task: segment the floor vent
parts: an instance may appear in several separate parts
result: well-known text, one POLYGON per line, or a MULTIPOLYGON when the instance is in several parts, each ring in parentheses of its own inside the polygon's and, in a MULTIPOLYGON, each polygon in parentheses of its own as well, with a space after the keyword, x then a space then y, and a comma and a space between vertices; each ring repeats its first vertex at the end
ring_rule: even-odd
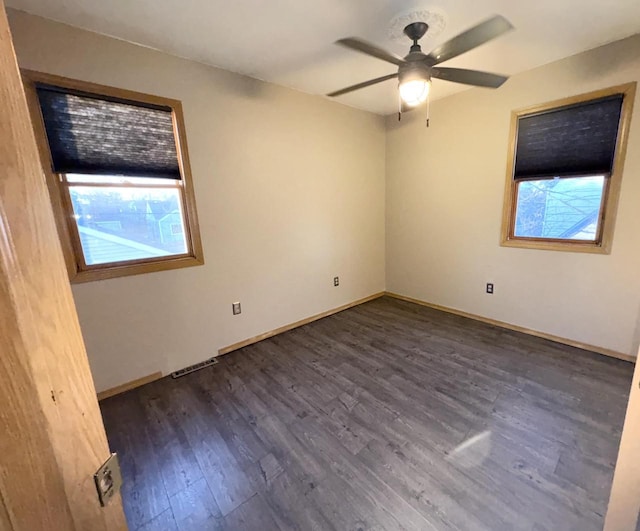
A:
POLYGON ((205 361, 192 365, 171 373, 172 378, 177 378, 204 368, 218 363, 218 360, 213 357, 205 361))

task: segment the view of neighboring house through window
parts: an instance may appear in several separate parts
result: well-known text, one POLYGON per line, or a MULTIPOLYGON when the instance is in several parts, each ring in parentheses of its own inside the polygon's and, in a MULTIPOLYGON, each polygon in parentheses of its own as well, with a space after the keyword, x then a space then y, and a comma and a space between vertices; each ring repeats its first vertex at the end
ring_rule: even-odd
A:
POLYGON ((66 254, 72 280, 82 281, 203 264, 191 179, 186 151, 186 140, 180 102, 172 100, 26 71, 25 84, 30 94, 31 108, 41 149, 50 161, 50 190, 63 248, 66 254))
POLYGON ((105 176, 98 179, 83 175, 65 175, 84 258, 86 265, 92 265, 188 254, 184 219, 179 186, 171 179, 132 178, 105 176), (102 185, 107 183, 114 186, 95 186, 96 180, 102 185))
POLYGON ((503 245, 543 249, 597 252, 609 252, 622 175, 624 152, 636 83, 633 83, 512 113, 513 150, 510 154, 505 199, 502 241, 503 245))
POLYGON ((599 223, 606 180, 605 175, 593 176, 519 181, 517 185, 517 202, 514 233, 516 237, 569 240, 596 241, 599 233, 599 223))

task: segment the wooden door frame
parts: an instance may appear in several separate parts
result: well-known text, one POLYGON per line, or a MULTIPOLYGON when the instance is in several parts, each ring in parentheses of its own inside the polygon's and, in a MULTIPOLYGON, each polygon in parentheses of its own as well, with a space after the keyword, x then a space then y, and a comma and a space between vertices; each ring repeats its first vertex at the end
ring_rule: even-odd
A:
POLYGON ((110 454, 66 270, 32 128, 4 5, 0 0, 0 405, 0 529, 9 531, 68 530, 116 530, 127 529, 119 494, 105 507, 100 507, 92 475, 110 454))
MULTIPOLYGON (((604 525, 604 531, 636 531, 640 509, 640 371, 640 362, 636 362, 619 450, 607 512, 604 525)), ((640 349, 637 355, 640 356, 640 349)))

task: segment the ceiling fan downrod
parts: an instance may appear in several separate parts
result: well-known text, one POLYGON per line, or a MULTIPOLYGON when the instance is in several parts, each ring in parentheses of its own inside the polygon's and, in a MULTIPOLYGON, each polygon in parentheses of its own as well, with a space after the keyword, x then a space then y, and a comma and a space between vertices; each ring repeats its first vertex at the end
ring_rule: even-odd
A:
MULTIPOLYGON (((440 64, 471 50, 513 29, 509 21, 500 15, 495 15, 450 39, 437 47, 428 54, 423 53, 418 41, 423 37, 429 28, 426 22, 413 22, 404 28, 404 34, 413 42, 409 52, 404 58, 356 37, 348 37, 335 42, 340 45, 390 63, 398 67, 395 72, 329 93, 328 97, 336 97, 392 79, 398 79, 400 96, 409 109, 416 108, 427 99, 432 78, 479 87, 498 88, 507 80, 507 76, 487 72, 457 68, 442 67, 440 64)), ((401 102, 400 114, 404 110, 401 102)), ((427 115, 427 127, 429 119, 427 115)))
POLYGON ((404 32, 406 36, 414 42, 410 49, 410 52, 421 52, 421 48, 418 42, 425 34, 429 27, 427 23, 423 22, 415 22, 408 25, 404 28, 404 32))

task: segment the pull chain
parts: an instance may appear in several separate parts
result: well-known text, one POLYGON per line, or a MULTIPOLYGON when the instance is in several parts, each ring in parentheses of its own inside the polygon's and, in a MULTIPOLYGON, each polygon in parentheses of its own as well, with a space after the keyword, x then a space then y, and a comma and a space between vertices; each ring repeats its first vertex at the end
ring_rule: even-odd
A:
POLYGON ((426 127, 429 128, 430 122, 430 90, 428 95, 427 93, 426 110, 426 127))

